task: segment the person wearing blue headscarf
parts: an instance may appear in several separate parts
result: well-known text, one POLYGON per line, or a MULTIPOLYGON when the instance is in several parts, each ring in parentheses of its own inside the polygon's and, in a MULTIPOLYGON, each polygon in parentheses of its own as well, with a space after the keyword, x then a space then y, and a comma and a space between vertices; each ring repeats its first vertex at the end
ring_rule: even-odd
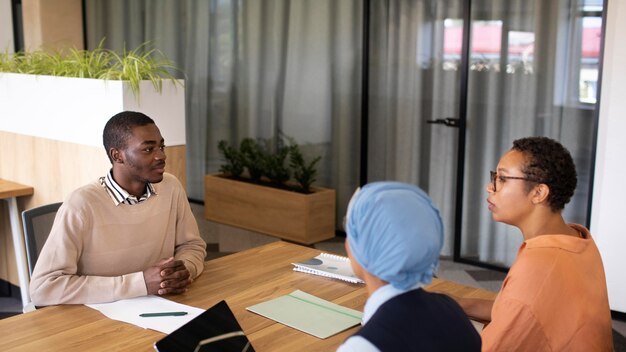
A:
POLYGON ((446 295, 427 292, 421 287, 430 283, 438 265, 440 251, 443 244, 443 224, 438 210, 425 192, 413 185, 397 182, 376 182, 365 185, 355 193, 349 203, 345 223, 346 235, 346 250, 355 274, 365 281, 369 295, 364 310, 362 328, 339 347, 338 352, 359 351, 481 351, 480 336, 458 304, 446 295))

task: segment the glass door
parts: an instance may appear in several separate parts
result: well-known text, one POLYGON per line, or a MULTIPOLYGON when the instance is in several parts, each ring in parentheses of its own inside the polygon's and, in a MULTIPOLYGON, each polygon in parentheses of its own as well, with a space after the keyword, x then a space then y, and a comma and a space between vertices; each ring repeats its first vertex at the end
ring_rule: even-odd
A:
POLYGON ((511 147, 513 140, 527 136, 546 136, 560 141, 572 154, 578 170, 578 186, 572 201, 566 206, 564 214, 566 221, 587 224, 591 184, 592 160, 595 150, 595 129, 597 117, 596 93, 599 63, 603 1, 579 1, 473 0, 471 4, 470 14, 469 69, 468 73, 465 142, 460 165, 462 169, 456 223, 455 259, 487 266, 506 268, 510 266, 523 239, 517 228, 493 222, 486 205, 488 172, 494 169, 501 155, 511 147))
POLYGON ((439 208, 444 221, 445 237, 443 254, 451 257, 453 249, 459 130, 460 83, 462 64, 463 28, 462 23, 465 1, 461 0, 436 1, 424 0, 375 1, 371 1, 370 21, 369 94, 369 126, 367 176, 369 182, 380 180, 394 180, 416 184, 429 193, 439 208))
POLYGON ((503 269, 510 266, 523 237, 516 228, 493 222, 487 209, 485 188, 489 173, 514 140, 521 137, 543 135, 559 140, 571 151, 577 165, 579 182, 576 194, 563 214, 568 221, 586 224, 590 194, 592 162, 595 147, 596 97, 602 16, 602 1, 452 0, 397 0, 393 1, 371 1, 369 53, 369 124, 367 181, 394 180, 416 184, 429 193, 441 211, 445 228, 444 256, 454 256, 455 260, 503 269))

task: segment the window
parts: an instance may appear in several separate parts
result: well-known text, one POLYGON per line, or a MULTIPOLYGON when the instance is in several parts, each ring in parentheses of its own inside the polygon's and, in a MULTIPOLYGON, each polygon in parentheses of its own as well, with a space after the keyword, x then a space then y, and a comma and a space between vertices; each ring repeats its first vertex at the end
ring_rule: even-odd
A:
POLYGON ((582 32, 581 36, 579 71, 579 87, 578 102, 583 103, 596 104, 597 87, 600 47, 601 46, 602 14, 602 5, 600 2, 599 10, 597 6, 584 6, 581 15, 582 32))

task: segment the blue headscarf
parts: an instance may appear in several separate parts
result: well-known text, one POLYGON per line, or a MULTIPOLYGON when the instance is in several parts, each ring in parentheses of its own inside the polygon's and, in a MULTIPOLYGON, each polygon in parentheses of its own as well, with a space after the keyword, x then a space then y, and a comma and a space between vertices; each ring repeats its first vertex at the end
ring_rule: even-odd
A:
POLYGON ((374 182, 366 185, 356 192, 350 201, 347 212, 346 227, 348 242, 353 258, 368 272, 400 289, 407 290, 418 283, 429 284, 438 265, 439 254, 443 244, 443 224, 438 210, 425 192, 413 185, 396 182, 374 182))

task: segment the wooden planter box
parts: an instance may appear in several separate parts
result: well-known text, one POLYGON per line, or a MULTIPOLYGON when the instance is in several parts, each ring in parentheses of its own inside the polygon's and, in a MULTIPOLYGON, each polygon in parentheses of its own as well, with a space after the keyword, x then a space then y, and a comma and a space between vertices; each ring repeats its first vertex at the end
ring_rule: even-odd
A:
POLYGON ((205 176, 205 219, 261 233, 304 244, 311 244, 335 237, 335 190, 323 188, 314 188, 315 192, 310 194, 304 194, 228 179, 216 174, 205 176))

